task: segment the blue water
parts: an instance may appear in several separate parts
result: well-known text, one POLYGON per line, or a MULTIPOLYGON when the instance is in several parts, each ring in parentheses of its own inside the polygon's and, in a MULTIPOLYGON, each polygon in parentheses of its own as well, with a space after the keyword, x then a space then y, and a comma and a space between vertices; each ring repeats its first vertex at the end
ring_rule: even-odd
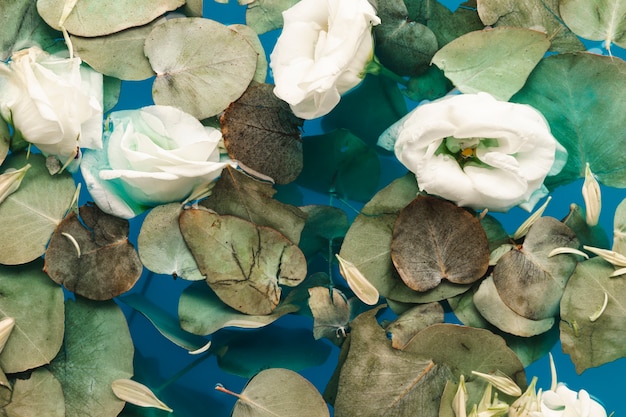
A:
MULTIPOLYGON (((236 399, 214 390, 215 383, 220 383, 234 391, 241 391, 247 380, 221 371, 213 357, 199 364, 162 392, 164 401, 176 409, 185 410, 184 415, 210 416, 215 417, 228 416, 236 399)), ((174 375, 195 359, 182 349, 174 345, 161 336, 147 320, 140 315, 128 313, 137 352, 137 375, 163 382, 174 375)), ((577 375, 568 356, 564 355, 558 343, 553 350, 560 381, 567 382, 572 389, 585 389, 603 401, 608 412, 615 411, 617 416, 626 414, 626 407, 621 398, 623 388, 620 379, 626 372, 626 360, 622 359, 577 375)), ((148 297, 173 313, 177 311, 178 295, 188 283, 168 276, 151 276, 145 273, 135 290, 144 292, 148 297)), ((545 213, 560 219, 567 214, 569 203, 583 204, 580 192, 582 181, 554 191, 552 202, 545 213)), ((143 82, 124 83, 121 98, 116 109, 135 108, 152 103, 150 93, 151 79, 143 82)), ((214 19, 226 24, 245 22, 245 7, 238 6, 233 0, 228 6, 207 0, 204 6, 205 17, 214 19)), ((613 214, 616 206, 626 195, 624 190, 603 188, 603 209, 600 222, 611 235, 613 226, 613 214)), ((331 355, 323 366, 300 372, 322 391, 335 367, 338 349, 333 346, 331 355)), ((528 367, 528 379, 535 375, 539 377, 539 387, 549 388, 550 383, 549 360, 545 357, 528 367)), ((501 217, 510 233, 529 215, 521 210, 514 209, 510 214, 501 217)), ((393 158, 386 158, 382 186, 403 173, 403 168, 393 163, 393 158)), ((288 316, 278 322, 288 327, 302 327, 310 329, 312 324, 310 319, 297 316, 288 316)), ((306 203, 328 204, 328 197, 304 190, 306 203)), ((320 133, 319 120, 305 123, 304 131, 307 136, 320 133)), ((261 36, 268 55, 278 33, 275 31, 261 36)), ((134 221, 131 226, 134 237, 138 232, 138 221, 134 221)), ((449 2, 451 7, 455 7, 457 2, 449 2)))

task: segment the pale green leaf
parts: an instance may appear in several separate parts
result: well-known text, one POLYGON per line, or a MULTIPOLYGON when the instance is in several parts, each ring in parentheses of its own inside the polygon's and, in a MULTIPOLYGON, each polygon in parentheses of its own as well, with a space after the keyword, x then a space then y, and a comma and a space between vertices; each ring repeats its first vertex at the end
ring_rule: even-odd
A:
POLYGON ((43 50, 53 45, 60 34, 46 24, 37 12, 36 1, 30 0, 0 0, 0 26, 2 29, 0 32, 0 61, 6 61, 14 52, 32 46, 39 45, 43 50))
POLYGON ((576 34, 586 39, 605 42, 605 47, 610 50, 610 44, 614 43, 622 47, 626 47, 626 3, 622 0, 561 0, 559 9, 562 18, 566 25, 576 34))
POLYGON ((282 12, 286 10, 298 2, 298 0, 253 0, 252 2, 248 2, 246 13, 246 24, 252 28, 257 34, 262 34, 271 30, 277 29, 283 27, 283 21, 282 12))
POLYGON ((613 236, 614 238, 612 250, 616 252, 626 255, 626 199, 624 199, 617 207, 615 211, 613 236))
POLYGON ((444 322, 444 311, 442 305, 437 302, 419 304, 412 307, 398 316, 398 318, 384 328, 390 336, 394 348, 402 350, 418 332, 433 324, 444 322))
POLYGON ((45 165, 45 158, 39 154, 33 154, 27 159, 25 154, 14 154, 2 165, 3 169, 10 168, 20 169, 28 163, 32 166, 27 172, 18 190, 9 196, 0 206, 0 236, 12 237, 0 240, 0 264, 15 265, 29 262, 42 255, 51 236, 56 227, 62 220, 70 204, 75 192, 74 180, 67 172, 51 176, 45 165))
POLYGON ((121 80, 117 78, 113 77, 103 76, 103 107, 104 113, 107 113, 113 109, 117 103, 118 103, 121 91, 121 80))
POLYGON ((183 7, 183 11, 186 16, 193 17, 202 17, 203 13, 203 0, 187 0, 183 7))
POLYGON ((499 28, 470 32, 456 39, 445 46, 434 55, 432 62, 444 71, 445 75, 464 93, 486 92, 501 100, 506 101, 522 87, 531 72, 551 45, 545 34, 537 31, 520 28, 508 27, 499 28))
POLYGON ((242 95, 253 78, 257 67, 257 54, 244 36, 216 21, 200 18, 187 18, 185 19, 172 19, 155 27, 146 40, 144 52, 157 75, 152 88, 153 98, 156 104, 176 106, 199 119, 204 119, 220 113, 232 102, 242 95))
POLYGON ((344 294, 339 289, 316 286, 308 289, 309 294, 308 305, 314 318, 313 333, 316 340, 325 337, 334 342, 344 341, 350 317, 350 310, 348 302, 344 294))
POLYGON ((11 139, 9 131, 7 122, 0 116, 0 164, 1 166, 8 154, 10 143, 10 139, 11 139))
POLYGON ((227 27, 242 35, 249 43, 257 54, 257 60, 256 69, 252 80, 259 83, 264 83, 266 79, 268 70, 268 63, 265 51, 257 33, 249 26, 241 24, 234 24, 227 27))
POLYGON ((16 267, 0 266, 0 317, 11 317, 15 320, 15 324, 4 348, 0 354, 0 366, 5 372, 10 373, 20 372, 47 364, 56 356, 63 341, 64 321, 63 291, 61 287, 52 282, 42 270, 43 264, 40 260, 27 265, 16 267))
POLYGON ((61 385, 51 372, 45 368, 40 367, 33 371, 28 379, 16 379, 13 390, 11 402, 7 406, 2 409, 3 416, 10 417, 65 417, 65 405, 63 393, 61 385))

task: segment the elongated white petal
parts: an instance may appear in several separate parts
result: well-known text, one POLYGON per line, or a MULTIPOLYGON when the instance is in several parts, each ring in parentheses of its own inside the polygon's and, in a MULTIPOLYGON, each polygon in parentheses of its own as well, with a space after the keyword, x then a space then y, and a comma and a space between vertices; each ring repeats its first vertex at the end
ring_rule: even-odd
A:
POLYGON ((583 246, 584 249, 597 255, 601 257, 613 265, 620 267, 626 267, 626 256, 614 251, 588 246, 583 246))
POLYGON ((10 317, 4 317, 0 322, 0 351, 1 353, 10 335, 15 323, 14 319, 10 317))
POLYGON ((551 200, 551 195, 546 200, 544 204, 530 216, 529 216, 527 220, 522 223, 513 235, 513 239, 516 240, 526 235, 531 227, 543 214, 548 205, 551 200))
POLYGON ((590 169, 589 163, 586 163, 585 178, 582 190, 582 193, 585 204, 586 212, 586 221, 588 225, 593 226, 597 225, 601 210, 601 191, 598 183, 590 169))
POLYGON ((492 384, 495 388, 504 393, 508 395, 517 397, 522 394, 521 388, 509 377, 503 374, 499 375, 487 374, 481 372, 473 371, 472 370, 472 374, 479 376, 487 381, 492 384))
POLYGON ((150 407, 172 412, 173 410, 157 398, 155 394, 150 389, 144 385, 135 381, 128 379, 119 379, 112 382, 112 389, 115 395, 120 399, 135 405, 143 407, 150 407))
POLYGON ((340 273, 348 283, 348 285, 351 289, 360 300, 369 305, 374 305, 378 302, 379 296, 379 292, 358 269, 354 264, 344 259, 337 254, 336 257, 339 262, 340 273))
POLYGON ((553 249, 548 255, 549 258, 560 254, 573 254, 578 255, 586 259, 589 259, 589 256, 585 253, 579 250, 573 248, 565 247, 560 247, 553 249))
POLYGON ((2 203, 7 197, 18 189, 27 171, 32 165, 28 164, 18 170, 8 170, 0 175, 0 203, 2 203))

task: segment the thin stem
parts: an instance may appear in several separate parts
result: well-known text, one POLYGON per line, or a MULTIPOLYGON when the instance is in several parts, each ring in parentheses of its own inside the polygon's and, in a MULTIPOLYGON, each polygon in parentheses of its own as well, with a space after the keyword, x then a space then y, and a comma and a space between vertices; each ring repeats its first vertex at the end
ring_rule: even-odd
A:
POLYGON ((390 79, 408 88, 408 81, 405 77, 400 76, 387 68, 381 64, 379 60, 374 56, 370 62, 366 66, 363 73, 367 73, 377 75, 381 75, 390 79))
POLYGON ((190 363, 170 378, 163 384, 154 390, 155 393, 158 394, 180 378, 205 360, 211 356, 211 353, 208 353, 202 356, 201 356, 190 363))

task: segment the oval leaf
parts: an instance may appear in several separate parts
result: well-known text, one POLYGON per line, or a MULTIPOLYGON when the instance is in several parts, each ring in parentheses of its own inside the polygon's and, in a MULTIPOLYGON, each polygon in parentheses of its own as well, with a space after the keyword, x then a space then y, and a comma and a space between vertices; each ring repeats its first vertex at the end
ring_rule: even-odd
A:
POLYGON ((564 0, 559 3, 559 8, 561 16, 566 25, 576 34, 586 39, 605 42, 605 47, 610 50, 610 44, 614 43, 622 47, 626 47, 626 3, 620 0, 564 0))
POLYGON ((340 291, 334 288, 318 287, 313 287, 308 290, 309 294, 308 305, 314 318, 313 333, 316 340, 325 337, 334 342, 342 341, 345 336, 350 318, 350 309, 345 295, 340 291))
POLYGON ((282 12, 286 10, 298 2, 295 0, 254 0, 252 1, 246 0, 247 5, 246 14, 246 24, 250 26, 257 34, 262 34, 271 30, 277 29, 283 27, 283 21, 282 12))
POLYGON ((257 62, 257 53, 242 35, 218 22, 201 18, 188 18, 184 19, 172 19, 155 27, 146 39, 144 52, 157 75, 152 88, 153 98, 156 104, 176 106, 199 119, 204 119, 218 114, 243 94, 255 74, 257 62))
POLYGON ((409 287, 417 291, 426 291, 436 287, 443 279, 456 284, 470 284, 481 278, 487 270, 489 262, 489 245, 486 235, 477 218, 465 210, 451 203, 434 197, 419 196, 403 209, 395 223, 391 248, 391 256, 400 276, 409 287))
POLYGON ((2 409, 4 417, 38 417, 42 416, 51 417, 65 417, 65 403, 61 385, 51 372, 45 368, 41 367, 33 371, 28 379, 16 379, 13 390, 12 398, 10 403, 2 409))

